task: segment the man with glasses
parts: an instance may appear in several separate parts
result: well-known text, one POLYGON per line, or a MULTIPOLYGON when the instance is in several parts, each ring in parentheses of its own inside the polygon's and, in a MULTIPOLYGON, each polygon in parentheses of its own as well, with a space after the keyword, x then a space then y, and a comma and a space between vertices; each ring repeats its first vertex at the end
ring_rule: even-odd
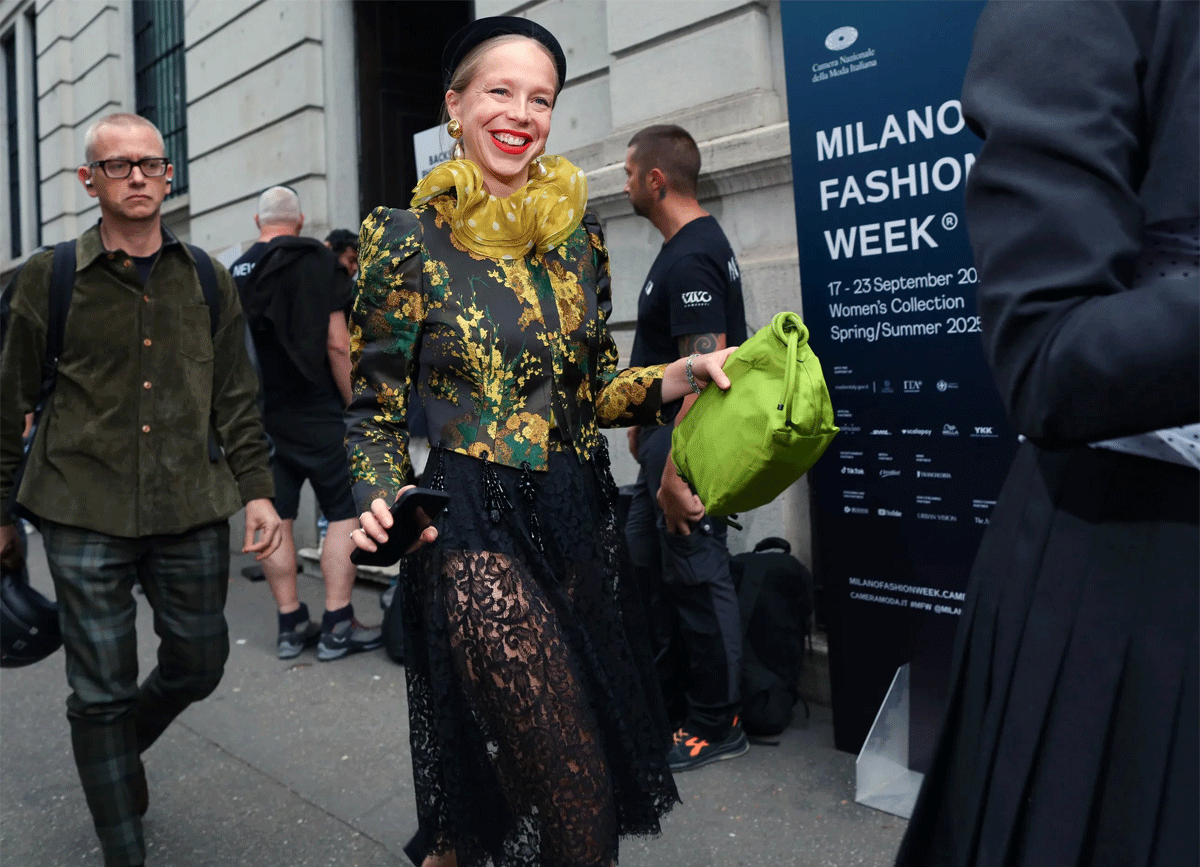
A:
MULTIPOLYGON (((192 254, 162 226, 160 210, 173 173, 158 128, 140 116, 119 113, 102 118, 86 132, 86 162, 77 171, 86 193, 99 201, 101 219, 75 241, 75 272, 56 384, 34 440, 15 502, 39 517, 57 597, 71 694, 66 704, 75 759, 107 867, 142 865, 145 857, 141 818, 149 803, 142 754, 186 706, 209 695, 219 683, 230 647, 224 611, 230 558, 228 517, 245 506, 246 528, 242 549, 265 559, 280 545, 280 521, 271 502, 273 484, 256 396, 258 383, 244 343, 245 323, 230 273, 214 262, 220 306, 214 327, 192 254), (158 665, 139 686, 133 586, 136 580, 153 608, 159 642, 158 665)), ((39 398, 54 253, 32 256, 11 286, 11 311, 0 361, 0 550, 6 552, 17 543, 10 507, 14 471, 21 459, 21 421, 39 398)))

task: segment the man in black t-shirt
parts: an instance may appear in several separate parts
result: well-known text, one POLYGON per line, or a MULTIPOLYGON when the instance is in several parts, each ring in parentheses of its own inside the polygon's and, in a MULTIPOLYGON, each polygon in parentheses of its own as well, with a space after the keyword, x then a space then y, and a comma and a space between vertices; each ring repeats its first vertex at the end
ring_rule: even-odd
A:
MULTIPOLYGON (((648 599, 659 676, 671 715, 682 721, 667 760, 673 771, 687 770, 746 753, 749 744, 739 724, 742 639, 737 596, 730 570, 725 525, 708 517, 700 500, 679 476, 670 457, 672 425, 629 429, 630 446, 641 467, 625 531, 635 567, 648 599), (677 666, 679 649, 686 651, 686 667, 677 666)), ((638 298, 638 316, 631 360, 633 366, 653 365, 742 343, 747 335, 741 284, 736 257, 716 220, 695 199, 701 158, 693 138, 679 126, 659 125, 640 130, 630 141, 625 163, 626 192, 635 212, 651 221, 665 238, 638 298)), ((695 394, 682 399, 675 415, 675 424, 690 410, 695 394)))
POLYGON ((263 561, 263 570, 278 608, 279 632, 276 650, 280 658, 294 658, 307 646, 317 644, 317 658, 326 661, 382 646, 381 630, 361 626, 355 619, 350 597, 357 570, 349 558, 354 546, 349 534, 358 526, 344 442, 344 408, 351 398, 349 340, 346 316, 352 293, 351 277, 331 250, 316 239, 299 237, 304 220, 296 193, 288 187, 274 187, 261 194, 255 219, 260 238, 231 266, 259 359, 265 402, 264 424, 275 445, 272 467, 276 490, 275 507, 283 521, 283 541, 276 553, 263 561), (320 562, 326 590, 325 611, 320 625, 313 623, 297 592, 294 523, 298 514, 300 490, 307 478, 329 523, 320 562))

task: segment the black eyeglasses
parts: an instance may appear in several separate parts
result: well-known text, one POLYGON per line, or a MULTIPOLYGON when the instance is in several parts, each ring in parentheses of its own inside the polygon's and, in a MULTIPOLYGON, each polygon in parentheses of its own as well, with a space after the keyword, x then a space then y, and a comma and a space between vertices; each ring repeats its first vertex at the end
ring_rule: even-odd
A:
POLYGON ((146 158, 135 161, 124 159, 111 159, 94 161, 87 164, 91 168, 99 167, 109 179, 124 179, 130 176, 134 165, 140 169, 144 177, 153 178, 164 176, 170 161, 164 157, 146 158))

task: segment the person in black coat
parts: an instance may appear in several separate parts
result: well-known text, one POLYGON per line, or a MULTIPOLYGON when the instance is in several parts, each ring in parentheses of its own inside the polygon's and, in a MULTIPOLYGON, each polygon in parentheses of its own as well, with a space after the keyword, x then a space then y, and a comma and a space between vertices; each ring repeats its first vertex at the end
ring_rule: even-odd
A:
POLYGON ((979 273, 985 347, 1014 426, 1024 437, 976 559, 955 647, 947 718, 896 863, 905 867, 1028 865, 1188 865, 1198 859, 1198 549, 1197 423, 1200 419, 1200 241, 1198 237, 1197 6, 1194 2, 1001 3, 988 5, 979 22, 961 104, 970 125, 985 141, 967 186, 967 220, 979 273))

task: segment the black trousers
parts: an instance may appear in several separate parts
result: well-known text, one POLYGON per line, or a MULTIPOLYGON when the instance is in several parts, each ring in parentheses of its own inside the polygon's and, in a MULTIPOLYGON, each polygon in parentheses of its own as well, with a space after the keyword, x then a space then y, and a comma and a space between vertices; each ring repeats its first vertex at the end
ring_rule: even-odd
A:
POLYGON ((643 427, 639 443, 639 474, 626 523, 626 539, 647 606, 657 671, 671 719, 692 733, 712 739, 724 737, 739 711, 742 640, 737 594, 730 571, 725 524, 707 517, 692 525, 689 536, 668 533, 656 496, 671 444, 672 426, 643 427))

